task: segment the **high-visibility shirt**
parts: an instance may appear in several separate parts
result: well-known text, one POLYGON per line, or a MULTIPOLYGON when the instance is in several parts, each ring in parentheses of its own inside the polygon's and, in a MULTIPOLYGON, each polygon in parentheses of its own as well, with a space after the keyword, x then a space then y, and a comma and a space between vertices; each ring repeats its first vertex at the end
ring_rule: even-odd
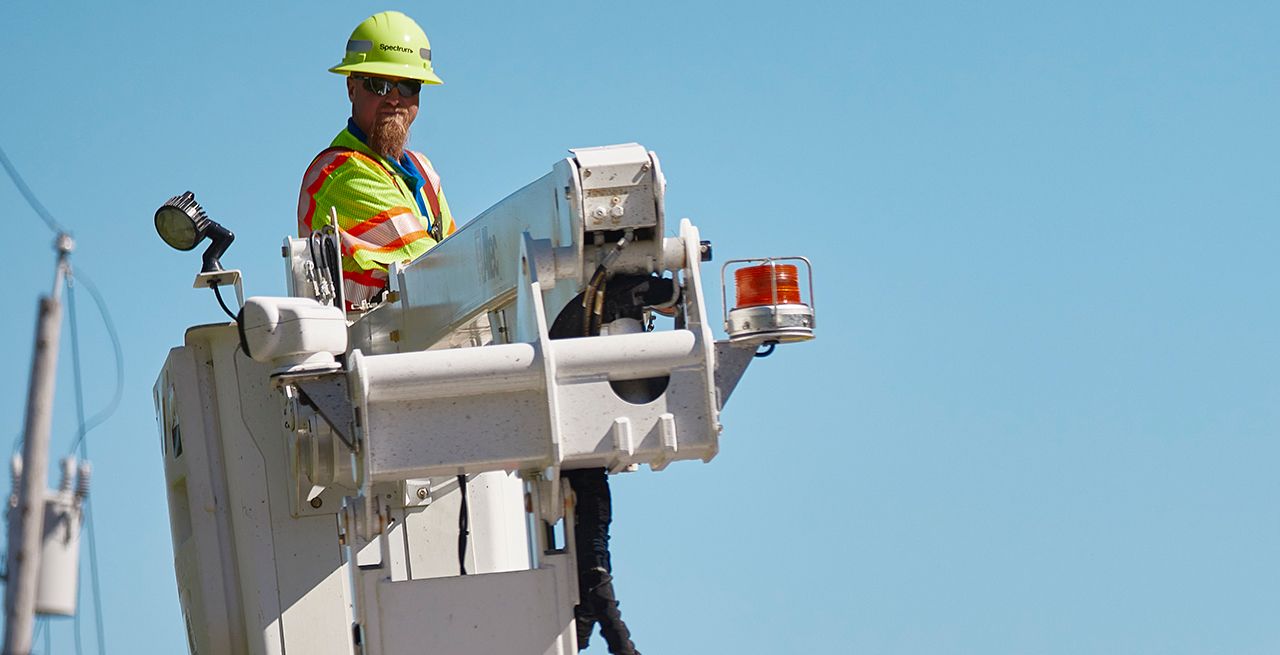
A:
POLYGON ((343 284, 348 312, 376 297, 387 285, 389 263, 411 261, 457 230, 437 176, 425 155, 407 150, 398 162, 379 156, 364 142, 363 135, 353 121, 334 138, 331 147, 320 153, 308 167, 301 186, 298 208, 299 235, 305 237, 329 223, 331 208, 336 208, 340 235, 343 284))

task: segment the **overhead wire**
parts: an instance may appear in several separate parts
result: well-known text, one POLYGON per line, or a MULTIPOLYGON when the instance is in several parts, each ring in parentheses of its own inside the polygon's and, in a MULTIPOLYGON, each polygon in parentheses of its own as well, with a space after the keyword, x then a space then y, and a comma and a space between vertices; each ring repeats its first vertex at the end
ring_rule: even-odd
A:
POLYGON ((80 612, 76 612, 73 618, 73 630, 75 650, 76 655, 83 655, 83 650, 82 633, 80 612))
MULTIPOLYGON (((123 391, 123 359, 118 336, 106 304, 96 287, 88 277, 82 274, 78 277, 84 282, 100 312, 112 343, 116 366, 116 389, 108 406, 87 421, 84 416, 82 385, 74 291, 75 286, 70 275, 66 278, 68 294, 69 318, 72 335, 72 355, 78 424, 77 437, 71 448, 72 453, 79 450, 82 459, 89 459, 86 436, 89 431, 109 418, 117 410, 123 391)), ((60 235, 70 234, 68 230, 52 216, 27 184, 4 150, 0 147, 0 163, 26 202, 49 229, 60 235)), ((89 503, 86 497, 84 508, 89 541, 90 568, 99 653, 106 653, 95 534, 89 503)), ((76 619, 76 653, 82 653, 78 613, 76 619)), ((50 652, 48 620, 43 625, 45 632, 45 649, 50 652)))
POLYGON ((90 569, 95 615, 96 636, 99 655, 105 655, 106 651, 105 634, 105 625, 102 614, 101 590, 98 572, 99 570, 96 543, 96 530, 94 526, 90 499, 86 497, 84 503, 84 509, 88 536, 90 560, 90 569))
MULTIPOLYGON (((2 147, 0 147, 0 165, 5 171, 26 202, 49 229, 59 234, 67 233, 66 229, 57 221, 38 199, 23 178, 2 147)), ((21 446, 25 435, 20 434, 18 439, 14 443, 15 454, 21 446)))
POLYGON ((32 641, 33 645, 38 639, 43 641, 45 653, 48 654, 52 652, 51 650, 49 630, 49 618, 37 618, 35 627, 32 636, 32 641))
POLYGON ((25 200, 50 229, 56 233, 69 233, 51 214, 43 205, 27 185, 20 174, 3 149, 0 147, 0 163, 3 167, 25 200))
MULTIPOLYGON (((116 375, 116 385, 111 401, 101 410, 88 419, 81 427, 78 435, 70 450, 74 452, 83 442, 87 433, 111 417, 118 408, 122 397, 124 378, 124 362, 119 337, 108 307, 91 278, 81 269, 77 267, 69 281, 82 282, 92 298, 100 314, 112 345, 116 375)), ((71 302, 71 315, 74 316, 74 283, 67 285, 71 302)))
POLYGON ((73 385, 77 418, 77 437, 70 450, 73 452, 84 443, 83 439, 85 422, 82 378, 81 373, 75 288, 72 279, 69 275, 67 279, 68 313, 69 324, 71 331, 71 343, 73 374, 73 385))
MULTIPOLYGON (((82 445, 87 451, 87 443, 83 441, 85 421, 82 378, 81 373, 76 305, 75 285, 72 276, 67 277, 68 318, 71 331, 71 342, 73 373, 73 382, 77 420, 77 438, 70 451, 75 452, 77 445, 82 445)), ((76 611, 73 625, 74 631, 74 641, 76 655, 83 655, 80 614, 76 611)), ((85 460, 88 456, 82 456, 85 460)))
MULTIPOLYGON (((91 426, 85 421, 81 362, 80 357, 74 276, 67 276, 68 314, 71 331, 73 378, 78 426, 78 436, 71 449, 74 454, 77 450, 82 461, 89 460, 88 443, 85 437, 91 426)), ((91 591, 93 602, 98 650, 100 654, 105 653, 105 640, 96 545, 96 532, 93 525, 93 516, 90 510, 90 500, 86 497, 83 502, 86 530, 89 544, 91 591)), ((99 303, 99 308, 113 338, 117 359, 117 380, 119 383, 122 375, 122 363, 119 358, 120 350, 109 315, 104 304, 99 303)), ((75 619, 76 655, 82 655, 79 613, 75 619)), ((105 415, 109 416, 118 404, 120 389, 118 385, 116 394, 105 415)), ((85 285, 96 299, 100 298, 90 283, 85 285)))

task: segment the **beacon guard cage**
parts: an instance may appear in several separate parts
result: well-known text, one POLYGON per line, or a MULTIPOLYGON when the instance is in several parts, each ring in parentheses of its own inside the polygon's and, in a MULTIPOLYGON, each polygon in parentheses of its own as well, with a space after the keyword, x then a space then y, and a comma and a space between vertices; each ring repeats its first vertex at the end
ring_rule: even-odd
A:
POLYGON ((811 264, 807 258, 796 256, 728 260, 721 268, 721 291, 725 330, 732 342, 765 344, 804 341, 814 338, 815 314, 811 264), (735 304, 731 311, 727 304, 726 277, 732 267, 734 275, 735 304), (800 280, 800 265, 804 268, 806 285, 802 288, 800 280))

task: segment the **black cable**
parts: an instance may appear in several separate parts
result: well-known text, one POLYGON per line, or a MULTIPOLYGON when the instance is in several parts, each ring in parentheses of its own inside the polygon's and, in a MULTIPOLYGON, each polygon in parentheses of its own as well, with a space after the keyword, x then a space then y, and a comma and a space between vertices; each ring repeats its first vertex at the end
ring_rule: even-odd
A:
POLYGON ((461 575, 467 575, 465 561, 469 531, 468 502, 466 474, 457 475, 461 496, 461 501, 459 517, 458 556, 461 575))
POLYGON ((0 162, 10 178, 28 204, 54 233, 67 233, 66 229, 54 219, 50 213, 41 203, 25 182, 2 148, 0 148, 0 162))
MULTIPOLYGON (((74 271, 74 280, 84 283, 100 313, 111 342, 115 361, 116 377, 116 386, 111 400, 106 407, 82 423, 76 442, 72 446, 69 452, 75 452, 90 431, 104 422, 114 414, 121 401, 124 384, 124 365, 120 341, 108 308, 100 293, 87 274, 81 268, 74 271)), ((72 277, 68 277, 68 289, 72 329, 75 330, 75 317, 74 283, 72 277)), ((86 460, 88 455, 82 455, 86 460)))
POLYGON ((221 296, 219 286, 210 284, 210 286, 213 290, 219 304, 225 313, 234 321, 238 322, 236 315, 232 312, 231 312, 221 296))
POLYGON ((754 353, 754 357, 759 358, 767 357, 773 353, 778 343, 776 340, 769 340, 762 343, 760 346, 764 350, 758 350, 754 353))
POLYGON ((322 241, 322 261, 331 279, 331 282, 337 286, 341 281, 340 257, 332 241, 326 239, 322 241))
POLYGON ((629 237, 624 235, 616 244, 613 250, 604 256, 591 277, 583 293, 583 303, 584 313, 582 321, 582 332, 584 336, 594 336, 598 334, 599 322, 594 320, 603 307, 603 289, 607 274, 608 267, 627 245, 629 237))
POLYGON ((322 242, 322 251, 325 267, 333 287, 334 299, 334 305, 345 311, 345 290, 343 286, 344 282, 342 277, 341 260, 340 255, 333 241, 327 239, 322 242))

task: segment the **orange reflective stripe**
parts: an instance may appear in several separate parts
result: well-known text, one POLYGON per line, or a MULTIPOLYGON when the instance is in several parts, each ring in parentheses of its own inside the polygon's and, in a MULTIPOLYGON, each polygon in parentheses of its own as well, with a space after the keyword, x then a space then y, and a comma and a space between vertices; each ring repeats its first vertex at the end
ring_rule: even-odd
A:
POLYGON ((342 274, 344 279, 367 286, 379 287, 380 288, 385 285, 389 278, 387 272, 379 269, 361 269, 359 270, 344 270, 342 274))
POLYGON ((342 274, 344 295, 346 303, 346 311, 356 311, 355 305, 371 300, 387 286, 388 277, 385 271, 372 269, 368 270, 344 270, 342 274))
POLYGON ((369 251, 383 253, 395 251, 423 238, 432 238, 430 234, 424 230, 418 230, 418 231, 405 235, 391 242, 379 245, 375 245, 371 243, 353 239, 351 240, 350 247, 352 254, 359 251, 369 251))
POLYGON ((424 232, 420 220, 416 215, 407 214, 394 217, 391 221, 385 222, 373 228, 360 237, 347 237, 350 245, 367 244, 377 247, 395 242, 402 239, 412 239, 411 235, 424 232))
POLYGON ((354 237, 359 236, 375 228, 392 219, 404 216, 410 216, 417 224, 417 218, 407 207, 393 207, 374 216, 369 219, 347 229, 346 233, 354 237))
POLYGON ((314 214, 316 207, 315 196, 329 176, 344 163, 355 151, 339 148, 331 148, 323 151, 314 159, 305 176, 303 186, 308 202, 305 212, 299 212, 300 234, 308 234, 313 230, 314 214), (315 166, 323 160, 327 155, 331 157, 317 170, 315 166))

